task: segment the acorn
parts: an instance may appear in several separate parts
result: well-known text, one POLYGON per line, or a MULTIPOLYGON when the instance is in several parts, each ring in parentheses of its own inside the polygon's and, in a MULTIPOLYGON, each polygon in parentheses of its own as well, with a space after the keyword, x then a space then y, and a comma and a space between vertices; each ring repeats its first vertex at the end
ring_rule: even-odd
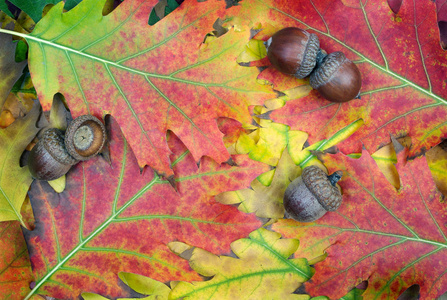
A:
POLYGON ((281 72, 301 79, 307 77, 313 70, 316 64, 316 58, 320 48, 319 40, 317 35, 309 33, 307 31, 294 27, 289 27, 278 31, 266 42, 267 50, 267 55, 273 66, 281 72))
POLYGON ((356 65, 351 61, 341 52, 333 52, 321 59, 321 62, 317 62, 317 68, 310 74, 310 85, 320 93, 326 99, 333 102, 345 102, 359 97, 362 81, 360 72, 356 65))
POLYGON ((310 166, 303 169, 301 176, 292 181, 287 188, 284 195, 283 201, 285 209, 290 217, 300 222, 312 222, 322 217, 326 212, 337 210, 342 201, 342 196, 340 190, 336 187, 336 183, 342 177, 342 171, 338 171, 329 176, 321 169, 316 166, 310 166))
POLYGON ((41 180, 54 180, 66 174, 72 165, 76 164, 78 161, 69 154, 66 150, 64 140, 64 135, 62 131, 56 128, 50 128, 45 131, 41 138, 33 148, 28 158, 28 164, 29 170, 33 178, 41 180))
POLYGON ((65 133, 59 129, 53 128, 47 129, 44 133, 42 137, 33 148, 28 158, 28 164, 29 170, 33 178, 48 181, 56 179, 66 174, 73 165, 82 160, 86 160, 94 156, 101 151, 106 139, 105 127, 99 119, 91 115, 85 115, 77 118, 70 123, 65 133))

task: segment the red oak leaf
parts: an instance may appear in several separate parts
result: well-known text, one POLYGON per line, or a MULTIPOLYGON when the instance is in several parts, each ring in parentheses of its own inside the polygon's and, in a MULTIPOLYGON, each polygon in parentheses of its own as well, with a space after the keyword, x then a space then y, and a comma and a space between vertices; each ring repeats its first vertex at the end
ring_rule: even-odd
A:
POLYGON ((172 176, 169 158, 169 149, 166 142, 166 130, 172 130, 190 150, 196 161, 206 154, 221 163, 229 158, 216 122, 219 117, 233 118, 243 123, 252 122, 248 106, 258 104, 273 96, 271 89, 255 82, 258 70, 239 66, 236 60, 249 38, 250 29, 236 31, 232 29, 226 34, 210 42, 203 43, 206 34, 213 30, 213 23, 225 14, 225 1, 207 1, 203 3, 193 0, 186 1, 171 14, 153 26, 147 24, 149 14, 158 0, 127 0, 106 17, 101 14, 105 0, 85 0, 68 12, 62 14, 63 2, 56 5, 36 26, 31 35, 22 35, 29 43, 29 62, 30 70, 37 93, 44 109, 48 109, 56 92, 63 94, 74 117, 87 113, 101 117, 107 114, 113 115, 119 123, 141 166, 149 165, 161 173, 172 176))
POLYGON ((396 299, 406 289, 414 284, 420 285, 421 299, 435 299, 447 290, 446 260, 447 250, 447 208, 441 200, 442 196, 436 188, 424 156, 404 164, 406 153, 403 151, 399 153, 396 167, 400 175, 401 187, 398 191, 388 182, 366 150, 364 150, 360 159, 353 159, 341 154, 323 156, 325 164, 331 173, 339 169, 345 174, 340 182, 343 192, 343 203, 337 212, 328 213, 322 218, 313 223, 306 224, 288 220, 281 220, 273 228, 288 237, 293 236, 300 239, 302 252, 296 255, 313 258, 327 251, 327 258, 315 265, 316 273, 306 288, 311 294, 326 295, 331 298, 338 298, 364 280, 368 280, 368 287, 363 296, 367 299, 396 299))
POLYGON ((236 208, 216 203, 214 196, 224 191, 248 187, 253 178, 269 168, 265 165, 252 161, 245 156, 232 156, 237 166, 221 165, 208 158, 202 158, 199 168, 193 157, 177 137, 171 134, 169 140, 177 191, 169 183, 148 167, 142 173, 133 154, 115 122, 113 121, 110 150, 112 165, 98 157, 79 164, 67 174, 67 186, 62 194, 55 194, 46 182, 36 182, 31 186, 30 197, 36 219, 35 231, 25 232, 37 285, 28 296, 35 294, 43 294, 62 299, 75 299, 83 292, 97 293, 110 297, 124 296, 119 284, 118 273, 122 271, 137 272, 161 281, 178 280, 200 280, 199 276, 190 270, 187 263, 177 258, 166 246, 170 241, 180 241, 218 253, 230 252, 230 242, 247 235, 262 224, 255 216, 241 213, 236 208))
MULTIPOLYGON (((341 51, 359 67, 362 75, 361 99, 341 104, 329 102, 321 97, 317 91, 312 91, 309 96, 287 102, 284 107, 271 112, 270 118, 276 122, 287 124, 293 129, 308 131, 310 144, 329 137, 341 128, 358 119, 363 119, 365 125, 338 147, 345 153, 360 153, 363 145, 371 153, 390 141, 390 134, 398 137, 407 135, 411 137, 413 144, 409 155, 414 156, 434 146, 447 136, 446 114, 447 110, 447 53, 439 47, 435 3, 431 1, 404 0, 397 16, 392 12, 385 0, 362 1, 352 0, 325 0, 321 1, 301 0, 294 1, 280 0, 243 0, 238 14, 251 18, 253 23, 260 22, 271 32, 271 26, 278 28, 293 26, 302 28, 319 36, 321 48, 329 52, 341 51)), ((290 77, 278 74, 285 79, 290 77)), ((297 80, 297 86, 302 83, 297 80)))
POLYGON ((0 222, 0 248, 2 251, 0 262, 0 285, 1 297, 2 299, 21 300, 30 290, 30 285, 33 279, 29 258, 25 242, 20 225, 20 222, 16 221, 0 222))

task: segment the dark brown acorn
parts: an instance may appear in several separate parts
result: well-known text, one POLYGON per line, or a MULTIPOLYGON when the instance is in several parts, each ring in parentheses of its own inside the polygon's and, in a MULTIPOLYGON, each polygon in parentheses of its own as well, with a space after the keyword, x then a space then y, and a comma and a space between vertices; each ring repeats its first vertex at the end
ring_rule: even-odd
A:
POLYGON ((304 30, 293 27, 289 27, 278 31, 266 42, 267 50, 267 55, 270 61, 280 72, 300 78, 304 78, 310 74, 316 65, 316 58, 319 51, 319 42, 318 38, 315 34, 311 34, 304 30))
POLYGON ((333 102, 345 102, 358 97, 360 92, 362 80, 360 71, 354 63, 345 57, 345 55, 341 52, 333 52, 323 58, 321 64, 317 62, 318 64, 317 68, 313 71, 310 77, 310 85, 320 93, 325 98, 333 102))
POLYGON ((64 136, 61 130, 55 128, 51 128, 46 130, 41 138, 33 148, 28 158, 28 167, 33 178, 41 180, 54 180, 66 174, 72 165, 76 164, 78 161, 67 152, 64 145, 64 136))
POLYGON ((81 160, 87 160, 100 152, 105 142, 106 137, 105 128, 102 122, 97 118, 91 115, 83 115, 73 120, 69 125, 65 134, 65 146, 69 154, 76 159, 81 160))
POLYGON ((28 164, 30 172, 33 178, 48 181, 56 179, 66 174, 72 166, 81 160, 86 160, 94 156, 99 153, 103 146, 106 138, 105 127, 99 119, 91 115, 85 115, 77 118, 69 124, 64 137, 64 132, 55 128, 51 128, 45 131, 42 137, 33 148, 28 158, 28 164))
POLYGON ((342 172, 338 171, 329 176, 317 166, 310 166, 303 169, 302 175, 290 183, 285 192, 283 200, 285 209, 290 217, 300 222, 312 222, 322 217, 328 211, 335 211, 341 205, 342 197, 340 190, 336 186, 337 181, 341 178, 342 172))

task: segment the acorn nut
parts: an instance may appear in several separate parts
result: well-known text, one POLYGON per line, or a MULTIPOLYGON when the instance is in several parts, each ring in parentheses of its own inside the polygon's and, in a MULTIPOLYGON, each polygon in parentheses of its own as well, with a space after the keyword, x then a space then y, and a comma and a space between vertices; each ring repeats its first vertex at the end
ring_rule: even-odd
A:
POLYGON ((78 161, 67 152, 64 145, 64 136, 62 131, 56 128, 50 128, 45 131, 42 137, 33 148, 28 158, 28 167, 33 178, 41 180, 54 180, 66 174, 72 165, 76 164, 78 161))
POLYGON ((72 166, 81 160, 86 160, 99 153, 103 146, 106 138, 105 127, 99 119, 91 115, 85 115, 77 118, 69 124, 64 137, 64 132, 55 128, 46 129, 42 137, 33 148, 28 158, 28 164, 29 170, 33 178, 41 180, 54 180, 66 174, 72 166))
POLYGON ((328 211, 336 211, 341 204, 342 198, 340 190, 336 187, 336 183, 342 177, 342 171, 338 171, 329 176, 321 169, 316 166, 310 166, 303 169, 302 175, 290 183, 285 192, 283 201, 285 209, 292 218, 300 222, 312 222, 322 217, 328 211))
POLYGON ((294 27, 289 27, 278 31, 266 42, 267 50, 267 55, 270 61, 280 72, 300 78, 304 78, 310 74, 316 65, 316 58, 319 51, 319 40, 317 35, 309 33, 307 31, 294 27))
POLYGON ((355 98, 358 98, 360 92, 362 80, 360 71, 354 63, 348 59, 346 57, 342 52, 332 52, 322 59, 321 65, 317 62, 317 67, 310 76, 310 85, 320 93, 326 99, 333 102, 346 102, 355 98))

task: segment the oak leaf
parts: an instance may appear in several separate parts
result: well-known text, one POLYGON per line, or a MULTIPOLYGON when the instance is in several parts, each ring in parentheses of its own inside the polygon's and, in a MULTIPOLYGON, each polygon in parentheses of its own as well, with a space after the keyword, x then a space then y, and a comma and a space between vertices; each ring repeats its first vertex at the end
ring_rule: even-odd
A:
MULTIPOLYGON (((434 1, 403 1, 398 15, 394 15, 385 1, 377 0, 367 2, 346 0, 326 0, 322 1, 300 0, 291 2, 286 0, 248 0, 242 1, 238 15, 248 17, 254 24, 259 23, 272 34, 271 26, 278 29, 290 26, 302 28, 318 35, 322 49, 328 52, 341 51, 358 66, 362 75, 361 99, 355 100, 342 104, 329 102, 321 97, 317 91, 312 91, 307 97, 288 101, 282 108, 272 111, 269 115, 272 120, 288 125, 294 130, 301 130, 309 133, 309 142, 313 143, 331 136, 340 128, 362 118, 365 125, 348 139, 340 144, 339 148, 345 153, 360 153, 363 146, 371 153, 390 142, 390 134, 397 137, 410 136, 413 144, 408 156, 413 157, 438 144, 442 139, 447 137, 447 126, 445 119, 447 108, 447 87, 443 79, 447 74, 447 53, 439 47, 439 36, 436 24, 436 9, 434 1)), ((291 77, 277 73, 274 83, 289 80, 291 77)), ((269 36, 261 31, 256 39, 266 40, 269 36)), ((271 66, 263 72, 271 72, 271 66)), ((303 83, 297 80, 296 86, 303 83)))
POLYGON ((228 252, 230 243, 235 239, 241 238, 262 224, 255 216, 242 213, 236 209, 216 202, 214 196, 229 189, 238 189, 248 186, 252 179, 269 168, 265 165, 252 161, 245 156, 232 156, 238 166, 221 165, 206 157, 201 159, 199 168, 190 153, 175 135, 170 134, 168 140, 172 156, 175 183, 177 191, 171 186, 171 182, 162 178, 149 168, 145 168, 142 175, 136 160, 116 122, 112 122, 110 144, 111 165, 100 156, 74 166, 67 175, 66 187, 63 193, 57 194, 44 182, 34 181, 29 193, 36 218, 36 228, 32 231, 24 231, 36 280, 36 287, 27 295, 41 294, 59 298, 76 298, 83 292, 101 294, 108 297, 123 296, 118 277, 118 272, 138 270, 142 275, 149 275, 156 280, 200 280, 199 276, 189 270, 187 264, 171 253, 166 246, 168 242, 176 240, 196 245, 215 253, 228 252))
POLYGON ((396 168, 400 176, 401 186, 399 192, 388 182, 366 150, 359 159, 354 159, 339 153, 335 155, 326 154, 322 157, 331 174, 340 168, 344 175, 339 183, 343 191, 343 203, 337 211, 329 213, 313 223, 301 223, 291 220, 281 220, 272 227, 287 237, 293 236, 300 239, 302 246, 296 255, 310 259, 322 255, 326 252, 326 259, 316 264, 316 274, 306 288, 311 294, 322 294, 334 298, 340 297, 362 281, 367 280, 369 285, 364 294, 365 299, 395 299, 406 289, 415 283, 421 287, 421 299, 436 299, 447 289, 447 277, 444 267, 447 241, 447 231, 444 225, 447 221, 447 210, 440 194, 433 181, 425 157, 406 162, 406 147, 397 154, 396 168))
POLYGON ((231 248, 238 258, 226 256, 217 256, 207 251, 176 242, 170 243, 170 249, 180 255, 186 253, 191 267, 201 275, 213 278, 207 281, 187 283, 182 281, 175 284, 169 296, 170 299, 189 298, 200 299, 204 298, 227 299, 309 299, 309 295, 298 295, 293 293, 302 283, 310 279, 315 271, 309 265, 307 260, 302 258, 288 258, 295 252, 299 245, 299 241, 295 239, 281 239, 281 235, 262 228, 250 233, 249 238, 236 240, 231 244, 231 248))
POLYGON ((85 0, 68 12, 62 14, 63 2, 55 5, 38 24, 30 35, 18 34, 26 39, 29 45, 29 66, 38 96, 45 110, 49 109, 54 94, 59 92, 64 95, 73 117, 88 113, 101 117, 106 114, 111 114, 116 118, 137 157, 140 166, 149 165, 162 174, 171 175, 169 152, 166 142, 166 131, 171 130, 183 141, 197 161, 206 154, 221 163, 230 157, 222 141, 222 133, 217 129, 216 119, 221 117, 233 118, 243 123, 251 123, 248 105, 262 104, 264 100, 272 97, 273 92, 270 88, 256 83, 257 70, 238 66, 236 60, 250 36, 249 28, 240 27, 204 45, 203 40, 217 18, 225 15, 225 3, 221 1, 209 1, 202 3, 190 0, 185 2, 172 13, 152 27, 147 26, 147 17, 158 0, 133 0, 125 1, 109 15, 103 16, 102 11, 105 0, 85 0))
MULTIPOLYGON (((12 37, 9 35, 4 33, 0 33, 0 75, 1 79, 0 84, 0 109, 2 108, 11 89, 16 80, 22 75, 22 71, 26 64, 26 62, 16 63, 14 58, 15 54, 16 44, 12 42, 12 37)), ((2 27, 2 23, 0 23, 0 28, 2 27)))
POLYGON ((27 146, 39 131, 36 126, 37 120, 40 114, 40 106, 36 102, 34 106, 25 117, 17 119, 5 129, 0 129, 0 221, 15 220, 19 220, 24 227, 27 227, 21 215, 20 211, 28 190, 32 182, 32 178, 27 167, 20 167, 20 159, 27 146))
POLYGON ((33 279, 28 252, 19 222, 15 221, 9 221, 0 223, 0 249, 2 249, 2 254, 0 260, 0 289, 2 293, 1 297, 4 299, 17 300, 22 300, 30 290, 30 284, 33 279))
POLYGON ((254 212, 258 217, 276 219, 283 218, 285 211, 283 204, 283 196, 288 185, 301 174, 301 168, 312 165, 318 165, 324 167, 314 154, 314 151, 324 151, 347 138, 357 130, 362 124, 360 121, 354 122, 339 131, 327 140, 324 140, 304 148, 307 137, 306 133, 298 131, 290 131, 287 126, 274 123, 268 120, 259 120, 262 127, 247 135, 241 134, 236 144, 235 150, 241 153, 249 152, 251 158, 257 160, 265 162, 272 161, 277 168, 261 175, 252 181, 250 188, 234 191, 228 191, 218 195, 215 200, 224 204, 239 204, 238 208, 242 211, 248 213, 254 212), (278 150, 282 151, 282 155, 278 157, 278 150))

